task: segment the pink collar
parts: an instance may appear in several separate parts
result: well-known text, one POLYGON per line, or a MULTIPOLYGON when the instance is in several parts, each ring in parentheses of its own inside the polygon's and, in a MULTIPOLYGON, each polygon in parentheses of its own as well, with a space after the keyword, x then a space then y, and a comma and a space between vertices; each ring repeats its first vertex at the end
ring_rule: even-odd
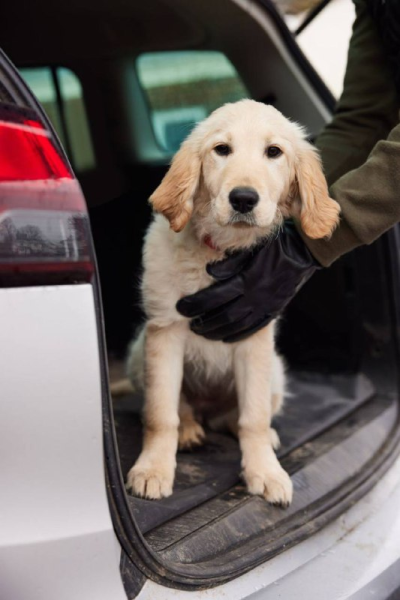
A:
POLYGON ((210 235, 206 234, 203 239, 203 243, 209 247, 211 249, 215 251, 219 251, 219 248, 214 244, 212 239, 210 235))

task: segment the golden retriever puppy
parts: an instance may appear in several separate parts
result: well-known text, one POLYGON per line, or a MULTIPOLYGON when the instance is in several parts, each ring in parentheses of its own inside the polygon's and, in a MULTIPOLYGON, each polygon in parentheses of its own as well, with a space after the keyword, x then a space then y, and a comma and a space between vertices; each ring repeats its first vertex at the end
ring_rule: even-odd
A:
POLYGON ((145 392, 143 450, 127 476, 127 486, 137 495, 152 499, 170 496, 173 487, 177 448, 202 443, 205 432, 196 419, 191 403, 208 400, 222 408, 237 405, 239 419, 233 426, 237 431, 242 454, 243 476, 250 494, 259 494, 272 503, 288 505, 292 498, 292 482, 276 457, 274 449, 279 443, 276 432, 270 428, 272 416, 280 408, 284 393, 284 373, 281 361, 274 351, 274 325, 269 325, 246 340, 231 344, 206 340, 190 331, 189 321, 177 312, 176 304, 179 299, 214 283, 205 268, 208 262, 222 260, 227 250, 247 248, 276 233, 284 218, 292 215, 298 218, 304 231, 312 238, 328 237, 338 223, 339 207, 329 196, 317 153, 305 139, 301 128, 272 107, 249 99, 220 107, 195 128, 176 155, 168 172, 150 199, 156 215, 145 237, 142 295, 147 321, 136 339, 131 344, 128 360, 128 374, 135 387, 142 386, 145 392), (251 191, 238 199, 248 203, 245 210, 233 200, 238 189, 251 191))

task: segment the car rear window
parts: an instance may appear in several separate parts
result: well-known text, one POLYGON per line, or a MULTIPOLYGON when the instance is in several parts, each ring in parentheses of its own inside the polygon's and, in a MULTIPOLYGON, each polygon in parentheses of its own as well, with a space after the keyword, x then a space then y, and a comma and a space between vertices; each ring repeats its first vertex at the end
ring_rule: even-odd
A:
POLYGON ((20 73, 45 110, 53 125, 66 151, 75 171, 79 173, 95 168, 95 157, 84 103, 82 86, 77 76, 69 69, 61 67, 40 67, 38 68, 20 68, 20 73))
POLYGON ((234 67, 225 55, 216 51, 172 51, 166 52, 144 53, 137 58, 137 69, 139 80, 148 100, 155 137, 162 148, 169 152, 175 152, 196 123, 208 116, 214 109, 227 102, 233 102, 250 96, 234 67))
POLYGON ((289 28, 295 33, 297 28, 301 25, 301 32, 297 35, 296 39, 300 47, 316 71, 335 97, 339 98, 343 89, 343 83, 347 62, 348 47, 352 32, 352 27, 355 17, 355 4, 346 0, 337 0, 329 2, 325 2, 325 6, 303 29, 302 22, 305 18, 303 12, 298 15, 286 15, 285 19, 289 28))

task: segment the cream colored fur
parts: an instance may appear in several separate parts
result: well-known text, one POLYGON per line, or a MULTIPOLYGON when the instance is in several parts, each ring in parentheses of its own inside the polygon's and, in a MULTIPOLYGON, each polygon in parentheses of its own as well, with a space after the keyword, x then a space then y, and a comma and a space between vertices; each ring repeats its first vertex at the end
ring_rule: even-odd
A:
POLYGON ((187 447, 201 443, 205 435, 201 424, 196 421, 193 405, 202 406, 211 398, 211 410, 215 404, 229 415, 226 425, 237 432, 242 453, 243 475, 250 493, 263 495, 271 503, 289 504, 292 498, 292 486, 290 478, 280 465, 273 449, 280 444, 276 433, 271 427, 272 416, 280 409, 284 393, 284 373, 281 360, 274 351, 274 324, 269 325, 242 342, 231 344, 209 341, 191 332, 188 320, 177 312, 176 304, 179 299, 214 283, 205 270, 207 263, 221 259, 227 249, 250 247, 263 238, 276 234, 284 216, 296 215, 310 236, 321 237, 331 234, 338 221, 338 205, 329 197, 317 154, 306 141, 301 128, 285 118, 273 108, 247 99, 218 109, 197 127, 183 144, 164 180, 150 199, 157 213, 145 238, 142 294, 147 320, 137 339, 131 343, 128 360, 128 374, 134 386, 144 388, 145 394, 143 450, 128 475, 127 485, 135 494, 152 499, 168 496, 172 493, 178 446, 187 447), (231 224, 233 210, 228 200, 229 193, 235 186, 251 186, 257 190, 261 200, 253 211, 254 221, 251 225, 245 223, 231 224), (271 145, 278 146, 284 154, 276 158, 267 158, 266 149, 271 145), (219 156, 214 149, 218 144, 228 144, 233 152, 227 156, 219 156), (217 250, 212 249, 203 242, 206 235, 210 236, 217 250))

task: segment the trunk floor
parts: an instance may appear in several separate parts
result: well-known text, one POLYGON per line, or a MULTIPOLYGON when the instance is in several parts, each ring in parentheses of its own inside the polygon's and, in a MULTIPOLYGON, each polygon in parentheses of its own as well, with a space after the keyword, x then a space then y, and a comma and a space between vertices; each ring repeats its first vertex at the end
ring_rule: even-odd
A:
MULTIPOLYGON (((227 434, 211 432, 206 429, 207 437, 204 445, 189 452, 178 452, 177 467, 173 496, 160 500, 154 501, 128 496, 131 511, 142 533, 146 533, 213 498, 227 491, 238 483, 240 475, 240 453, 237 440, 227 434)), ((291 373, 289 377, 288 394, 282 414, 274 419, 274 425, 278 432, 281 440, 281 447, 277 455, 281 458, 323 432, 347 416, 372 397, 375 391, 373 385, 363 374, 349 375, 323 375, 311 373, 291 373)), ((142 398, 138 395, 131 395, 114 402, 114 416, 122 471, 124 478, 140 453, 142 442, 141 412, 142 398)))

